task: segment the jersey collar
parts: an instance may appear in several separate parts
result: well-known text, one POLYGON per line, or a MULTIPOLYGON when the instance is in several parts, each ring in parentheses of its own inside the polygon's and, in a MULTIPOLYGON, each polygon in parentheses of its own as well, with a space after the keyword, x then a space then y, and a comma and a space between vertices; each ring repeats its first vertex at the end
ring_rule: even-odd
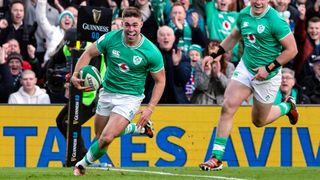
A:
POLYGON ((258 16, 256 16, 252 14, 252 5, 250 8, 250 15, 255 18, 259 19, 263 17, 269 10, 270 9, 270 5, 268 5, 264 12, 258 16))

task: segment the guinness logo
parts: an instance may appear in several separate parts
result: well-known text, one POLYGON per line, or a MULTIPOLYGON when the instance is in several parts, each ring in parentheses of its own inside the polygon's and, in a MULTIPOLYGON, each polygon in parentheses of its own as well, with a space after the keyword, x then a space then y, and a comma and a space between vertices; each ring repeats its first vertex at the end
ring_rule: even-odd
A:
POLYGON ((101 16, 101 10, 94 9, 92 10, 93 18, 94 22, 97 24, 101 16))

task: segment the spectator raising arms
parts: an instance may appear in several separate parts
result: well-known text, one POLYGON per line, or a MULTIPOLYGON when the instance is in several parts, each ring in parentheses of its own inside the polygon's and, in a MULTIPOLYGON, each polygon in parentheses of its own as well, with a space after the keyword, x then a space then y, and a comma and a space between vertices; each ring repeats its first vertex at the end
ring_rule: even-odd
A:
MULTIPOLYGON (((225 90, 230 79, 235 69, 233 64, 227 61, 226 62, 227 53, 223 54, 223 55, 216 57, 212 63, 207 65, 204 70, 201 69, 201 65, 202 61, 196 63, 195 68, 195 85, 196 89, 193 95, 191 102, 197 104, 222 104, 225 90)), ((206 55, 213 53, 215 49, 219 47, 220 42, 216 40, 211 40, 208 45, 205 52, 206 55)))
POLYGON ((46 16, 46 8, 47 0, 38 0, 37 7, 36 6, 37 17, 37 21, 40 27, 41 28, 42 28, 45 35, 47 45, 47 49, 44 58, 44 63, 46 63, 47 62, 54 51, 63 38, 66 30, 74 26, 75 26, 75 20, 74 16, 70 11, 66 10, 62 12, 61 13, 59 17, 59 25, 57 26, 51 25, 48 20, 46 16))
POLYGON ((19 42, 21 50, 21 55, 27 59, 28 59, 28 45, 32 44, 35 48, 36 46, 36 41, 34 35, 34 34, 36 30, 36 25, 29 25, 24 22, 25 8, 24 4, 22 0, 13 0, 10 5, 10 11, 11 19, 7 20, 5 19, 1 19, 0 22, 0 45, 2 45, 9 39, 15 39, 19 42))
MULTIPOLYGON (((170 27, 166 26, 159 27, 157 38, 159 48, 163 57, 164 67, 165 65, 166 84, 165 89, 163 95, 158 103, 169 104, 183 104, 189 102, 185 94, 185 86, 189 79, 190 79, 191 69, 190 61, 185 53, 181 49, 177 48, 174 43, 175 41, 175 36, 173 31, 170 27)), ((149 88, 149 93, 153 89, 153 85, 152 88, 149 88)), ((151 95, 147 95, 147 98, 151 95)))

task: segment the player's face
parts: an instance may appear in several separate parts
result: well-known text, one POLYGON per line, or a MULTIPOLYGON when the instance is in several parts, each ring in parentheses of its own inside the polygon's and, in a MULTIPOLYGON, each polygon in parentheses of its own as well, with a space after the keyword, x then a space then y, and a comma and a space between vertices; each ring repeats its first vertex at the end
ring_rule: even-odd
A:
POLYGON ((141 19, 136 17, 126 17, 124 18, 123 19, 123 24, 124 34, 126 41, 129 45, 133 45, 139 42, 141 37, 140 34, 143 23, 141 19))
POLYGON ((258 16, 262 14, 266 9, 268 6, 269 0, 252 0, 250 1, 251 3, 252 8, 251 10, 253 14, 253 15, 258 16))
POLYGON ((11 11, 12 19, 15 24, 21 24, 24 18, 24 7, 23 5, 19 3, 16 3, 12 5, 11 11))

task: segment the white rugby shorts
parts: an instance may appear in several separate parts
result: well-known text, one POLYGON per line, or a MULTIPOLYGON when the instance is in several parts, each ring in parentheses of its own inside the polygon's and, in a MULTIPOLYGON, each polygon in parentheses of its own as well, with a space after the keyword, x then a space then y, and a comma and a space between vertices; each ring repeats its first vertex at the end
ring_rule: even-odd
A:
POLYGON ((96 114, 103 116, 110 116, 111 112, 114 112, 124 117, 129 121, 131 122, 135 115, 139 109, 142 101, 144 97, 142 96, 137 96, 122 94, 111 93, 105 92, 103 88, 101 88, 99 94, 99 98, 96 110, 96 114))
POLYGON ((245 65, 244 64, 242 59, 237 66, 235 70, 231 79, 238 81, 251 89, 253 93, 253 95, 258 101, 262 103, 267 104, 273 103, 276 97, 276 96, 281 84, 282 78, 281 70, 273 77, 267 80, 260 81, 255 79, 256 80, 251 80, 254 76, 253 74, 249 72, 245 65))

